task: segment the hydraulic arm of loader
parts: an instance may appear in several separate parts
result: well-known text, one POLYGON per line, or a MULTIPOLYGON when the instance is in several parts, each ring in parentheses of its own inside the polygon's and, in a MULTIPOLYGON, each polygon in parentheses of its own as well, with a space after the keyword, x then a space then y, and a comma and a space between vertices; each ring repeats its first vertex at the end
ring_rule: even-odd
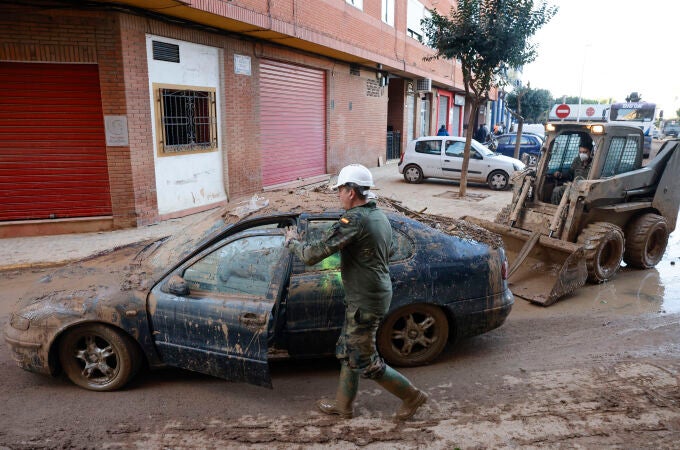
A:
POLYGON ((520 192, 516 195, 517 201, 513 206, 509 219, 509 226, 469 216, 462 218, 498 234, 502 237, 510 265, 509 276, 510 285, 514 294, 540 305, 549 306, 565 295, 584 285, 587 278, 587 270, 584 249, 580 245, 550 237, 560 229, 565 211, 569 202, 570 186, 565 192, 550 225, 550 236, 517 228, 514 226, 535 178, 528 174, 523 181, 520 192))

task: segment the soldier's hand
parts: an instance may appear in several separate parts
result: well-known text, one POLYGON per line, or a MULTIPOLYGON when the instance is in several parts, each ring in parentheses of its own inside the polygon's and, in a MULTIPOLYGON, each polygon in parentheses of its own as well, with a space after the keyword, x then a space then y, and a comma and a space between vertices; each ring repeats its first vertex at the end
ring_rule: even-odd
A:
POLYGON ((284 243, 286 247, 287 247, 291 240, 300 240, 300 236, 298 232, 296 227, 290 226, 285 228, 284 233, 285 239, 284 243))

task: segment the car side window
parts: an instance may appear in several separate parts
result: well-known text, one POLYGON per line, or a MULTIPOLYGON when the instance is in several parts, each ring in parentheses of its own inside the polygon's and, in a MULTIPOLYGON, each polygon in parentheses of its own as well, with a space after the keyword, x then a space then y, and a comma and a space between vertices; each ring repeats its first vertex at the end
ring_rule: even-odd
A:
POLYGON ((393 252, 390 256, 390 262, 401 261, 409 258, 413 255, 414 251, 414 247, 411 239, 407 237, 404 233, 392 227, 392 244, 393 252))
POLYGON ((532 145, 534 142, 528 137, 522 136, 521 139, 521 145, 532 145))
POLYGON ((446 156, 454 157, 458 157, 462 158, 464 155, 464 151, 465 143, 460 141, 446 141, 446 147, 445 152, 446 156))
MULTIPOLYGON (((410 239, 402 232, 392 227, 392 244, 393 252, 390 256, 389 262, 405 260, 411 257, 414 252, 414 248, 410 239)), ((310 241, 322 239, 323 234, 337 221, 333 220, 315 220, 309 222, 305 239, 310 241)), ((317 271, 336 270, 340 270, 340 253, 338 252, 314 265, 310 266, 305 265, 305 272, 317 271)))
POLYGON ((415 148, 415 152, 418 153, 428 154, 435 155, 441 155, 441 140, 422 140, 417 142, 416 143, 415 148))
MULTIPOLYGON (((310 241, 320 240, 333 224, 337 222, 336 220, 315 220, 308 222, 307 231, 306 230, 305 240, 310 241)), ((311 266, 305 265, 305 272, 328 270, 340 270, 340 256, 339 252, 328 257, 316 264, 311 266)))
POLYGON ((274 236, 251 236, 233 241, 213 251, 187 268, 184 272, 183 277, 190 290, 196 290, 227 294, 242 294, 263 297, 267 294, 276 265, 285 250, 283 246, 284 237, 280 235, 274 236))

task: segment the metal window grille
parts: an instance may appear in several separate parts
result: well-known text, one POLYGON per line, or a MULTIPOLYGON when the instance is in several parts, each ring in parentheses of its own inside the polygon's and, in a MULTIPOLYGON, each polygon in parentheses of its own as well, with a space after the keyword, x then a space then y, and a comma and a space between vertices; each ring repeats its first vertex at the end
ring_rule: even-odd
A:
POLYGON ((161 144, 163 153, 173 153, 203 151, 217 148, 216 108, 215 101, 215 93, 211 91, 203 91, 168 89, 161 88, 159 94, 161 105, 161 122, 162 140, 161 144))
POLYGON ((637 149, 639 144, 637 135, 628 137, 616 137, 612 139, 602 173, 601 177, 609 177, 636 169, 637 149))
POLYGON ((387 131, 387 141, 386 158, 387 160, 394 159, 399 159, 401 156, 401 133, 397 131, 387 131))
POLYGON ((578 153, 581 140, 581 134, 561 134, 555 138, 551 158, 548 164, 548 171, 552 172, 556 170, 563 172, 569 170, 574 159, 578 153))

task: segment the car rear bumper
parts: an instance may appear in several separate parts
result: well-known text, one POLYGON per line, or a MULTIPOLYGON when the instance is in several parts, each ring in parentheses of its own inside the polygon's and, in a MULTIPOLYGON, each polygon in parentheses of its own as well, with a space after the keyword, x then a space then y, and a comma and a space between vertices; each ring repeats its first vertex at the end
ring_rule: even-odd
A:
POLYGON ((499 327, 502 325, 510 313, 514 302, 514 297, 510 289, 506 288, 503 292, 494 295, 484 299, 473 299, 465 301, 456 302, 446 306, 450 316, 454 318, 456 326, 455 337, 460 338, 482 334, 499 327))

